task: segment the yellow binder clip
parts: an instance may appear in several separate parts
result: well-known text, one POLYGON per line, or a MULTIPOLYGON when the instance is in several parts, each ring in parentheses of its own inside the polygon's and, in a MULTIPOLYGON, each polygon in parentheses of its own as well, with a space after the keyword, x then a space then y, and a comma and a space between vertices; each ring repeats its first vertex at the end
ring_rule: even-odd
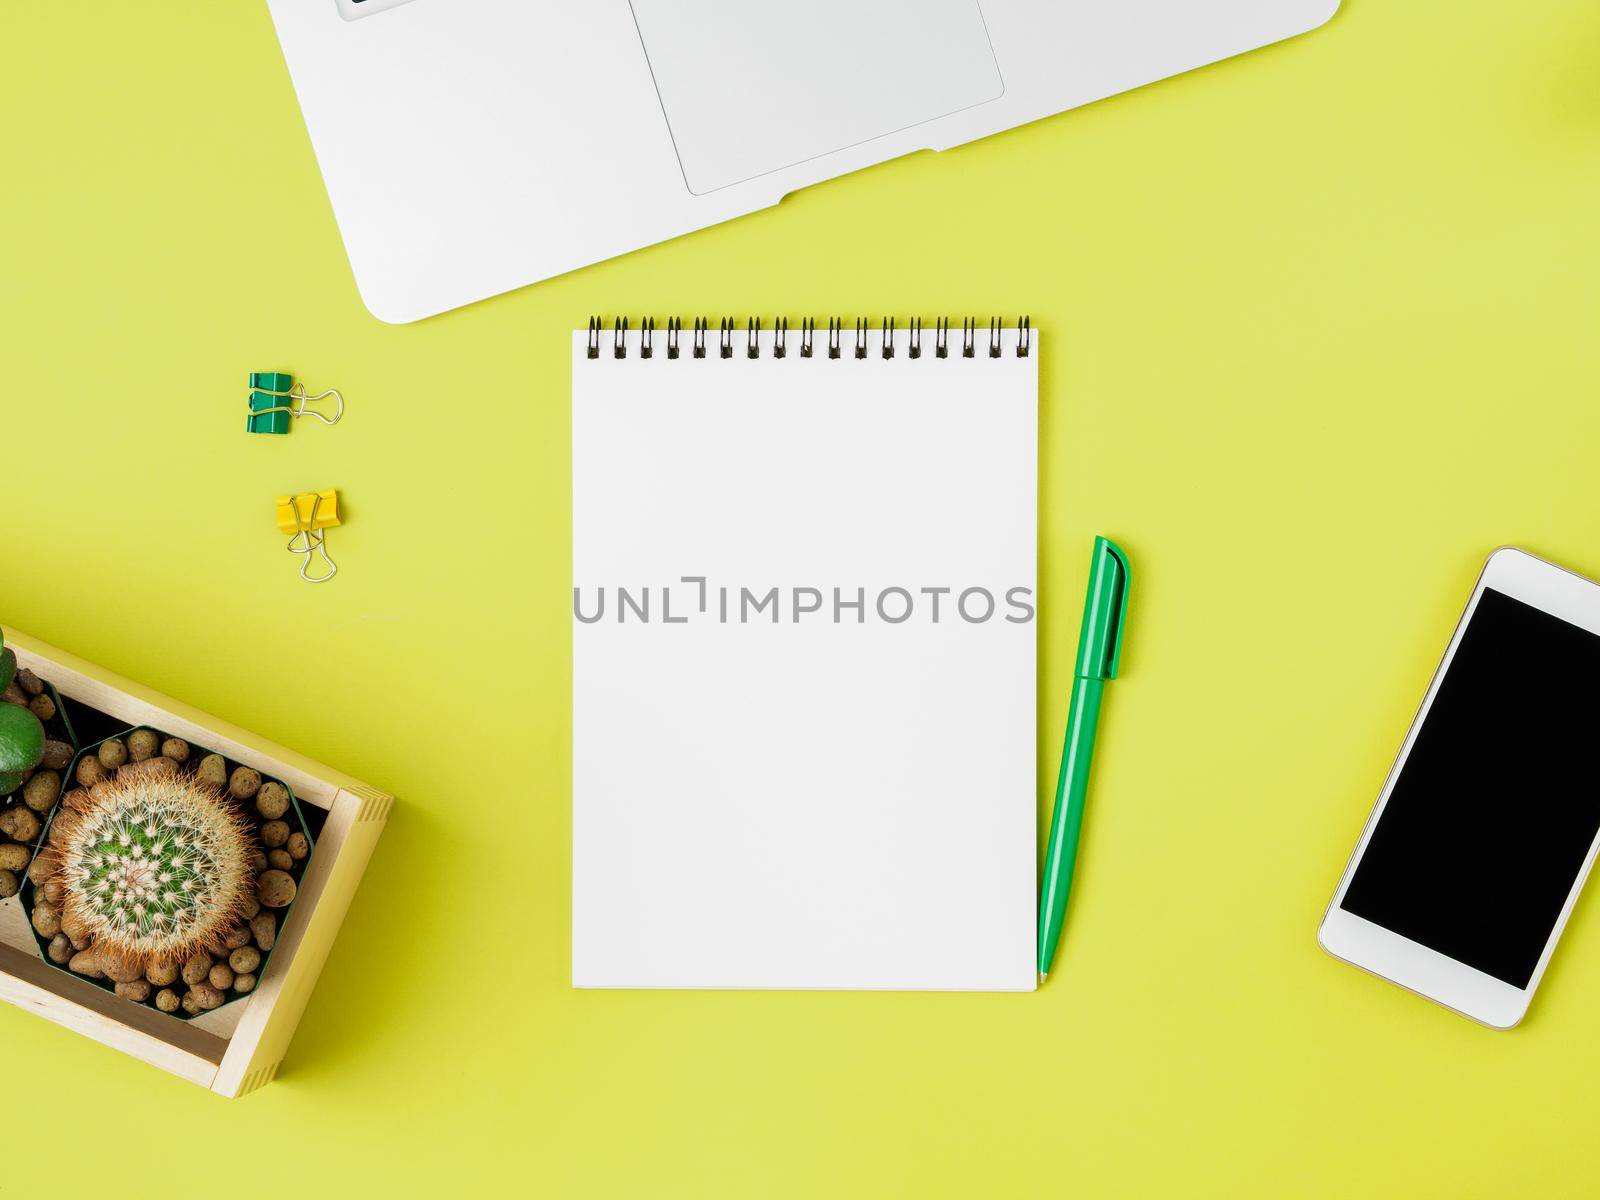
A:
POLYGON ((331 488, 312 493, 279 496, 276 500, 276 520, 279 531, 291 536, 287 548, 292 553, 303 556, 300 578, 309 583, 325 582, 335 577, 338 568, 325 549, 325 529, 340 524, 337 490, 331 488), (313 563, 318 557, 325 568, 312 575, 313 563))

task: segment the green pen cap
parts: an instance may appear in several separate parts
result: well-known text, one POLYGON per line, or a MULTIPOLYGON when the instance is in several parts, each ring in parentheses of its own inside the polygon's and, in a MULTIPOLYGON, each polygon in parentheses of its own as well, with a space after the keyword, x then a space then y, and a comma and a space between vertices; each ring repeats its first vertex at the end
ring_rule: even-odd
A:
POLYGON ((1130 576, 1127 558, 1119 547, 1103 536, 1096 536, 1079 642, 1079 651, 1074 673, 1081 678, 1113 679, 1117 676, 1121 654, 1130 576))

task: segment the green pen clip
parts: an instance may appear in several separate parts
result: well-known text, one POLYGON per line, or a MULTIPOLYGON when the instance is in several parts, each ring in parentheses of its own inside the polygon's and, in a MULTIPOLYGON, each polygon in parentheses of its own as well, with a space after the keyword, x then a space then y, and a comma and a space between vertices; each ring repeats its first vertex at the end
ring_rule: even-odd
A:
POLYGON ((1082 678, 1116 679, 1120 664, 1131 574, 1125 554, 1118 546, 1103 536, 1097 536, 1093 548, 1090 579, 1086 595, 1075 675, 1082 678))

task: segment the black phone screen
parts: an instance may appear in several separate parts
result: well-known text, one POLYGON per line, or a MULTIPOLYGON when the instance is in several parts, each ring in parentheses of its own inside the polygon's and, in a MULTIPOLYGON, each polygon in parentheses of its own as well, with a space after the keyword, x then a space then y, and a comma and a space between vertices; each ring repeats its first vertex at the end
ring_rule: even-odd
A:
POLYGON ((1514 986, 1526 988, 1600 826, 1600 637, 1493 589, 1484 590, 1340 905, 1343 909, 1514 986))

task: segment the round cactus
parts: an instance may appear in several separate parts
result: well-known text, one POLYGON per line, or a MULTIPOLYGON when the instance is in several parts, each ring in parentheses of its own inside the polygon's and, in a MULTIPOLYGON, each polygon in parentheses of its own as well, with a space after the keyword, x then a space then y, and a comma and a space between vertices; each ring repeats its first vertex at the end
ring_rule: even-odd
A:
POLYGON ((78 809, 60 809, 46 856, 63 898, 63 917, 87 933, 97 957, 109 974, 135 973, 224 948, 224 936, 242 921, 254 888, 251 826, 217 789, 182 776, 141 776, 97 785, 78 809))

